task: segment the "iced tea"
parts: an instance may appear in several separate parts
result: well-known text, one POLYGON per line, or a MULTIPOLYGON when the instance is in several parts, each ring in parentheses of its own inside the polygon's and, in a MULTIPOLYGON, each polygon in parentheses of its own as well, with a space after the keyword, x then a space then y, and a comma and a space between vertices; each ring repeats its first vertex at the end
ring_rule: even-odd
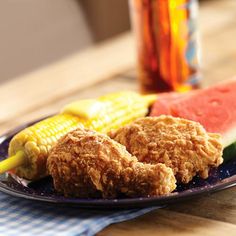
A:
POLYGON ((138 45, 138 74, 141 90, 144 93, 159 92, 175 90, 176 91, 187 90, 198 87, 200 78, 199 69, 199 47, 197 41, 197 27, 196 23, 197 11, 197 1, 193 0, 130 0, 131 16, 132 22, 138 45))

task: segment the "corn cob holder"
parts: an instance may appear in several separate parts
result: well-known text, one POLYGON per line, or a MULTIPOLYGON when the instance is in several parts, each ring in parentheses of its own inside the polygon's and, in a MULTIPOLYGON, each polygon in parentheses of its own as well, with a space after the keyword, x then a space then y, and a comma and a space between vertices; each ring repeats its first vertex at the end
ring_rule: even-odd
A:
POLYGON ((58 141, 60 137, 73 130, 80 127, 85 128, 92 129, 99 132, 105 133, 112 129, 115 129, 132 121, 137 118, 145 116, 148 112, 148 107, 156 100, 156 95, 140 95, 134 92, 120 92, 118 93, 108 94, 97 99, 83 100, 69 104, 59 114, 41 121, 21 131, 13 137, 9 145, 9 157, 0 163, 0 174, 1 174, 10 170, 18 176, 30 180, 35 180, 47 175, 46 163, 49 152, 52 146, 58 141))

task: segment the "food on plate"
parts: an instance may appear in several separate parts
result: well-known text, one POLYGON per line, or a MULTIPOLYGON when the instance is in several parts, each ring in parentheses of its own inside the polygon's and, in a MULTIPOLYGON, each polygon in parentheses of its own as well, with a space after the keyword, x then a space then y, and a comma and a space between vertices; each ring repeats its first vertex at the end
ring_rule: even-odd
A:
POLYGON ((158 94, 157 99, 154 104, 153 104, 151 109, 150 116, 158 116, 163 114, 168 115, 172 115, 172 113, 170 105, 173 102, 177 101, 182 98, 188 96, 188 95, 193 93, 193 91, 189 92, 182 93, 176 92, 169 92, 158 94))
POLYGON ((46 166, 46 162, 50 149, 57 141, 61 137, 70 131, 80 127, 84 127, 106 133, 108 131, 113 128, 117 128, 147 114, 149 105, 153 103, 157 95, 149 95, 143 96, 136 93, 127 91, 128 92, 120 92, 103 96, 97 99, 83 100, 67 105, 60 114, 54 116, 41 121, 36 124, 21 131, 13 137, 9 145, 9 158, 4 161, 0 164, 0 173, 13 169, 14 173, 19 176, 29 180, 34 180, 47 175, 46 166))
POLYGON ((162 115, 158 117, 150 117, 140 118, 130 124, 109 133, 110 137, 125 146, 128 152, 137 157, 139 161, 152 164, 163 163, 167 166, 172 168, 178 181, 185 183, 190 182, 197 173, 203 178, 207 178, 210 167, 217 167, 223 162, 222 155, 223 148, 221 142, 221 138, 219 134, 206 132, 206 131, 200 123, 180 118, 162 115))
POLYGON ((165 103, 165 110, 159 105, 159 100, 158 98, 153 106, 151 113, 151 116, 158 116, 162 114, 166 114, 191 120, 201 123, 208 132, 220 133, 222 136, 222 140, 224 148, 230 145, 236 141, 236 78, 232 79, 205 89, 199 90, 193 93, 191 92, 185 96, 177 99, 171 99, 165 103))
POLYGON ((163 164, 147 164, 138 162, 137 158, 128 153, 124 146, 113 140, 104 134, 100 134, 94 131, 82 129, 77 129, 70 132, 60 139, 52 149, 47 160, 47 165, 49 173, 53 178, 55 190, 67 196, 82 197, 92 197, 115 198, 122 194, 130 197, 153 196, 167 194, 173 191, 176 187, 175 183, 176 181, 172 170, 163 164))
POLYGON ((59 114, 41 121, 21 131, 12 138, 9 145, 9 158, 0 163, 0 173, 8 171, 28 180, 35 180, 50 174, 53 178, 55 189, 66 196, 115 198, 121 196, 137 197, 162 195, 170 193, 176 188, 176 182, 188 183, 197 174, 203 178, 207 178, 211 168, 217 167, 223 162, 222 153, 224 148, 224 154, 228 157, 234 156, 236 152, 236 100, 234 94, 236 90, 236 78, 227 82, 206 89, 194 91, 187 93, 167 93, 156 95, 140 95, 134 92, 121 92, 102 96, 97 99, 90 99, 82 100, 69 104, 63 108, 59 114), (151 111, 151 116, 147 117, 150 105, 156 102, 151 111), (159 115, 163 113, 168 115, 159 115))

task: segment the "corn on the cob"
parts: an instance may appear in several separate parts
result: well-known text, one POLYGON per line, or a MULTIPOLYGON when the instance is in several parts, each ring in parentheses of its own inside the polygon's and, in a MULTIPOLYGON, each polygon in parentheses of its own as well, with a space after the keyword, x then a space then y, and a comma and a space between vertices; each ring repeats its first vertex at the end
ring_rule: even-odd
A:
MULTIPOLYGON (((9 156, 13 156, 21 151, 21 157, 23 161, 18 163, 22 165, 20 165, 14 169, 14 173, 19 176, 30 180, 34 180, 47 175, 46 164, 48 154, 51 148, 57 141, 57 140, 68 132, 73 130, 79 127, 83 127, 105 133, 112 129, 115 129, 134 120, 139 117, 145 116, 148 111, 148 107, 155 101, 156 97, 155 95, 150 95, 142 96, 134 92, 121 92, 103 96, 92 102, 86 102, 82 101, 66 106, 62 113, 46 119, 34 125, 23 130, 13 137, 9 146, 9 156), (93 109, 97 104, 99 109, 93 109)), ((0 173, 1 171, 1 163, 0 165, 0 173)))

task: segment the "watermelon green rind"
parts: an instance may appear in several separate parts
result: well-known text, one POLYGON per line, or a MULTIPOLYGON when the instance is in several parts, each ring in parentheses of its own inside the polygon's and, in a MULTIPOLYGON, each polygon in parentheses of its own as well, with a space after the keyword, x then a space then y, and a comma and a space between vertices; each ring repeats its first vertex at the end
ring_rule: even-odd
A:
POLYGON ((228 160, 232 160, 231 159, 236 157, 236 142, 233 143, 227 147, 223 150, 223 158, 225 162, 230 161, 228 160))
POLYGON ((236 142, 236 121, 235 124, 232 125, 231 129, 229 129, 225 132, 221 134, 222 136, 223 147, 225 148, 228 147, 235 142, 236 142))

